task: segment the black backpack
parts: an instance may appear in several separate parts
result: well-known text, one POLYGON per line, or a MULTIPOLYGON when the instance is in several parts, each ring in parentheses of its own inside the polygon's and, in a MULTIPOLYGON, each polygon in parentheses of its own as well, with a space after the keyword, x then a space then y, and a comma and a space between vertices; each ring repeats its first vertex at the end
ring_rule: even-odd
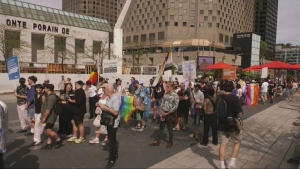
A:
POLYGON ((53 109, 55 112, 55 114, 59 115, 63 112, 62 105, 62 101, 60 97, 53 93, 48 96, 54 95, 56 98, 56 102, 53 109))
POLYGON ((225 100, 226 96, 224 95, 223 95, 219 97, 216 102, 215 107, 215 112, 218 120, 222 120, 223 121, 227 119, 228 119, 229 115, 227 111, 227 104, 225 100))

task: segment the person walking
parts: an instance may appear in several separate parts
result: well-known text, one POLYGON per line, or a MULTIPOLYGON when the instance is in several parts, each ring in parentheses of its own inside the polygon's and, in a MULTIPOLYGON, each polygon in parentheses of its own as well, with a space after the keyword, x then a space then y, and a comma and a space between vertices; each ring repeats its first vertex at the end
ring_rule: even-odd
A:
POLYGON ((66 84, 63 93, 65 93, 61 95, 62 105, 62 112, 59 116, 59 125, 58 134, 62 135, 66 135, 67 139, 68 138, 72 137, 72 122, 71 124, 72 117, 72 113, 69 108, 68 99, 69 98, 74 99, 75 94, 73 90, 73 88, 71 84, 66 84))
POLYGON ((92 85, 90 81, 86 81, 87 89, 89 96, 89 109, 90 115, 89 119, 93 119, 95 116, 95 111, 96 107, 95 104, 96 104, 98 100, 97 91, 97 87, 93 85, 92 85))
POLYGON ((222 112, 215 112, 218 114, 226 114, 227 116, 226 118, 222 119, 221 120, 219 116, 218 118, 218 137, 220 142, 219 155, 221 166, 222 169, 225 169, 225 158, 226 146, 230 139, 234 144, 230 161, 228 164, 229 169, 230 168, 236 168, 236 159, 240 148, 242 136, 242 129, 238 130, 236 126, 232 126, 228 121, 231 119, 235 120, 236 119, 240 119, 239 117, 243 112, 241 105, 238 100, 239 99, 235 96, 231 95, 231 91, 233 90, 234 86, 232 81, 228 81, 226 80, 223 85, 223 90, 224 88, 225 93, 218 97, 216 103, 218 108, 218 101, 222 101, 221 100, 225 101, 227 109, 222 112))
POLYGON ((35 113, 34 101, 34 97, 36 93, 35 88, 35 83, 37 82, 37 78, 35 76, 31 76, 28 78, 28 82, 31 87, 28 92, 27 99, 27 103, 25 107, 26 110, 28 110, 28 115, 27 119, 30 123, 31 127, 31 130, 25 135, 34 135, 34 124, 33 120, 35 113))
POLYGON ((72 119, 73 133, 72 137, 67 140, 69 142, 81 143, 85 141, 84 138, 84 128, 83 123, 84 115, 86 112, 86 96, 84 90, 82 89, 84 84, 82 81, 77 81, 75 84, 75 89, 76 87, 75 94, 74 98, 73 100, 70 96, 67 100, 69 104, 70 110, 72 113, 72 119), (77 135, 78 129, 80 135, 79 139, 77 139, 77 135))
POLYGON ((1 130, 0 131, 0 168, 3 169, 4 169, 4 154, 5 154, 7 150, 6 147, 8 131, 8 116, 7 105, 2 101, 0 101, 0 122, 1 120, 0 126, 1 130))
POLYGON ((121 117, 119 110, 121 103, 121 97, 117 94, 115 93, 114 88, 112 85, 108 85, 105 90, 108 97, 108 99, 105 105, 104 104, 100 104, 100 108, 104 111, 105 111, 115 116, 114 126, 107 126, 108 138, 110 149, 108 161, 106 168, 108 169, 113 167, 118 157, 118 148, 116 136, 117 136, 117 129, 118 129, 121 117))
MULTIPOLYGON (((185 86, 182 82, 182 84, 180 84, 180 91, 177 93, 179 97, 179 103, 177 111, 178 117, 178 121, 177 126, 172 130, 176 130, 176 131, 180 130, 180 126, 181 122, 183 124, 183 128, 181 129, 185 130, 188 123, 188 117, 190 105, 190 92, 186 90, 185 91, 185 86)), ((174 84, 175 86, 175 83, 174 84)))
POLYGON ((133 84, 132 84, 135 80, 135 78, 133 77, 131 77, 130 82, 131 82, 128 89, 129 95, 134 95, 135 94, 135 90, 136 90, 133 84))
MULTIPOLYGON (((100 99, 96 104, 97 108, 96 109, 96 115, 100 117, 98 120, 97 116, 95 120, 96 122, 97 119, 97 124, 98 122, 99 126, 94 126, 98 128, 99 129, 95 131, 96 134, 94 139, 89 141, 92 144, 98 144, 100 143, 99 138, 100 138, 100 134, 104 134, 106 136, 102 144, 104 147, 108 141, 107 130, 106 126, 100 124, 101 117, 102 111, 102 109, 100 107, 101 104, 105 105, 108 99, 108 97, 105 89, 107 85, 106 84, 102 84, 104 85, 100 86, 104 92, 104 93, 100 99)), ((94 125, 95 123, 94 121, 94 125)))
POLYGON ((217 127, 217 121, 216 116, 214 111, 215 109, 215 102, 216 100, 214 96, 215 94, 215 90, 213 89, 208 89, 208 98, 205 99, 203 107, 205 112, 204 115, 204 132, 202 140, 200 143, 200 145, 202 145, 207 146, 208 142, 208 136, 210 127, 212 129, 212 133, 213 139, 212 141, 214 145, 216 145, 218 144, 217 127))
POLYGON ((60 148, 62 145, 62 140, 58 135, 57 133, 53 131, 54 125, 56 121, 57 117, 55 106, 58 100, 56 99, 58 99, 55 93, 54 92, 54 85, 52 84, 46 84, 44 90, 47 95, 46 99, 43 105, 42 104, 42 124, 46 125, 45 126, 45 130, 48 137, 47 143, 45 147, 43 148, 48 149, 52 149, 52 140, 55 140, 56 143, 54 147, 56 149, 60 148), (44 109, 45 111, 44 113, 43 111, 44 109))
POLYGON ((262 84, 261 87, 261 97, 264 105, 267 101, 267 96, 268 88, 269 84, 267 79, 264 79, 262 84))
POLYGON ((65 85, 66 83, 66 79, 65 81, 63 74, 61 77, 61 81, 59 82, 58 87, 60 90, 60 94, 61 96, 64 92, 65 85))
POLYGON ((161 111, 163 111, 163 114, 161 115, 162 119, 160 122, 159 134, 158 135, 154 142, 149 143, 149 146, 159 146, 163 133, 165 126, 167 125, 168 130, 169 134, 169 140, 166 146, 166 148, 171 148, 173 145, 173 122, 174 118, 173 114, 176 110, 178 106, 179 102, 179 98, 177 94, 175 93, 174 89, 174 85, 173 83, 169 83, 165 86, 167 86, 166 94, 164 96, 162 100, 161 107, 161 111))
POLYGON ((28 113, 26 109, 27 99, 26 101, 29 89, 25 84, 26 80, 25 78, 20 78, 19 80, 20 86, 16 87, 18 88, 14 91, 14 94, 17 99, 17 107, 18 115, 21 126, 21 131, 20 129, 19 133, 25 133, 27 130, 26 124, 26 120, 28 115, 28 113))
POLYGON ((44 88, 43 85, 39 84, 38 83, 35 87, 36 93, 34 97, 35 112, 34 119, 34 133, 33 144, 32 142, 31 146, 35 146, 40 145, 42 141, 41 138, 42 127, 41 118, 41 108, 43 103, 42 99, 44 95, 43 92, 44 88))

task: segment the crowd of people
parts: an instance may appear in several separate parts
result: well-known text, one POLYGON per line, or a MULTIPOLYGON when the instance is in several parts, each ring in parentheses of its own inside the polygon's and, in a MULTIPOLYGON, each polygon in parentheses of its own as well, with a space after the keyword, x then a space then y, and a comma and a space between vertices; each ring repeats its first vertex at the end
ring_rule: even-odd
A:
POLYGON ((17 107, 21 128, 20 133, 25 133, 33 136, 33 142, 31 146, 41 145, 43 140, 47 140, 46 144, 42 149, 57 149, 61 147, 63 138, 67 138, 67 142, 73 142, 79 144, 85 141, 84 134, 84 126, 83 122, 84 116, 87 112, 86 105, 86 90, 88 96, 89 110, 89 119, 94 119, 93 125, 95 126, 95 137, 88 141, 92 144, 96 144, 100 143, 104 146, 109 144, 110 150, 107 167, 111 169, 118 157, 118 151, 116 135, 121 119, 119 111, 121 103, 121 96, 133 96, 136 110, 132 118, 136 121, 136 125, 132 127, 132 131, 141 132, 146 131, 150 109, 153 108, 153 114, 151 123, 155 123, 159 124, 159 133, 151 143, 150 141, 149 146, 159 146, 165 126, 167 127, 169 138, 165 148, 170 148, 174 146, 173 138, 174 136, 173 131, 187 130, 188 122, 191 116, 193 127, 193 134, 190 136, 199 141, 201 145, 206 146, 209 144, 209 131, 211 128, 212 134, 212 144, 216 145, 220 144, 220 158, 221 168, 225 168, 225 156, 226 146, 230 138, 234 143, 232 154, 228 167, 235 167, 236 159, 240 146, 242 134, 242 121, 240 117, 243 112, 242 105, 245 100, 246 84, 253 83, 259 83, 262 104, 266 104, 269 94, 272 104, 276 93, 286 91, 287 95, 287 100, 291 100, 293 95, 297 90, 297 84, 293 81, 288 80, 282 85, 276 84, 274 80, 263 79, 261 82, 251 81, 247 79, 243 79, 238 76, 233 80, 225 80, 219 81, 211 77, 205 77, 197 79, 194 81, 183 81, 181 84, 176 77, 172 82, 165 81, 161 77, 155 85, 155 76, 150 81, 149 87, 145 86, 132 76, 127 92, 126 90, 127 86, 122 85, 122 79, 117 78, 113 84, 108 83, 109 79, 100 77, 98 84, 93 84, 89 81, 76 81, 74 89, 71 79, 65 80, 63 75, 58 87, 60 91, 57 97, 54 91, 54 87, 47 78, 44 84, 36 84, 37 80, 36 76, 31 76, 27 79, 30 88, 27 87, 25 78, 19 78, 20 86, 17 87, 14 94, 17 99, 17 107), (103 115, 109 113, 113 118, 112 124, 104 125, 103 115), (54 131, 54 124, 59 116, 59 127, 57 132, 54 131), (200 137, 200 124, 203 123, 204 129, 204 133, 200 137), (106 136, 101 143, 99 139, 101 134, 106 136), (27 131, 27 123, 31 130, 27 131))

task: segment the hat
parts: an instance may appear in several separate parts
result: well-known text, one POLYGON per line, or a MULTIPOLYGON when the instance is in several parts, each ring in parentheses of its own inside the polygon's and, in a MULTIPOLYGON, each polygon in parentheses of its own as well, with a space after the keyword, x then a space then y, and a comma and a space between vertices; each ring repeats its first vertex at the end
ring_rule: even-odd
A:
POLYGON ((75 81, 75 85, 77 82, 78 85, 83 86, 84 85, 83 81, 80 80, 76 82, 75 81))
POLYGON ((45 82, 50 80, 48 78, 44 80, 45 82))
POLYGON ((143 82, 141 82, 138 84, 143 85, 143 82))
POLYGON ((140 83, 139 82, 139 81, 136 80, 132 82, 132 84, 133 86, 140 83))
POLYGON ((117 77, 116 82, 121 81, 122 81, 119 77, 118 79, 117 77))
POLYGON ((105 88, 109 85, 106 83, 105 83, 101 85, 100 88, 105 88))

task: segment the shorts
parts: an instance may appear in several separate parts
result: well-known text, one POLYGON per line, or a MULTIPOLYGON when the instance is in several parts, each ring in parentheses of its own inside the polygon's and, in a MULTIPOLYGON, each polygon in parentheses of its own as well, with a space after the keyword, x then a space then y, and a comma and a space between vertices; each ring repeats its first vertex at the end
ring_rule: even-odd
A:
POLYGON ((274 96, 274 91, 269 91, 269 96, 274 96))
POLYGON ((218 136, 220 144, 221 143, 227 144, 229 141, 230 140, 234 143, 240 143, 242 139, 242 131, 238 132, 228 132, 218 131, 218 136))
POLYGON ((78 125, 83 123, 84 115, 85 114, 74 114, 73 113, 72 118, 74 121, 75 125, 78 125))
POLYGON ((30 119, 34 118, 35 113, 35 109, 28 109, 28 116, 30 119))
POLYGON ((267 94, 267 92, 261 92, 261 96, 266 96, 267 94))
POLYGON ((54 128, 54 124, 48 123, 46 123, 45 130, 50 129, 52 130, 54 128))
POLYGON ((189 109, 190 107, 186 105, 182 106, 179 106, 177 110, 177 113, 178 117, 182 117, 187 118, 189 113, 189 109))
POLYGON ((154 106, 154 108, 156 108, 160 107, 162 102, 162 98, 158 98, 160 99, 155 99, 154 106))

